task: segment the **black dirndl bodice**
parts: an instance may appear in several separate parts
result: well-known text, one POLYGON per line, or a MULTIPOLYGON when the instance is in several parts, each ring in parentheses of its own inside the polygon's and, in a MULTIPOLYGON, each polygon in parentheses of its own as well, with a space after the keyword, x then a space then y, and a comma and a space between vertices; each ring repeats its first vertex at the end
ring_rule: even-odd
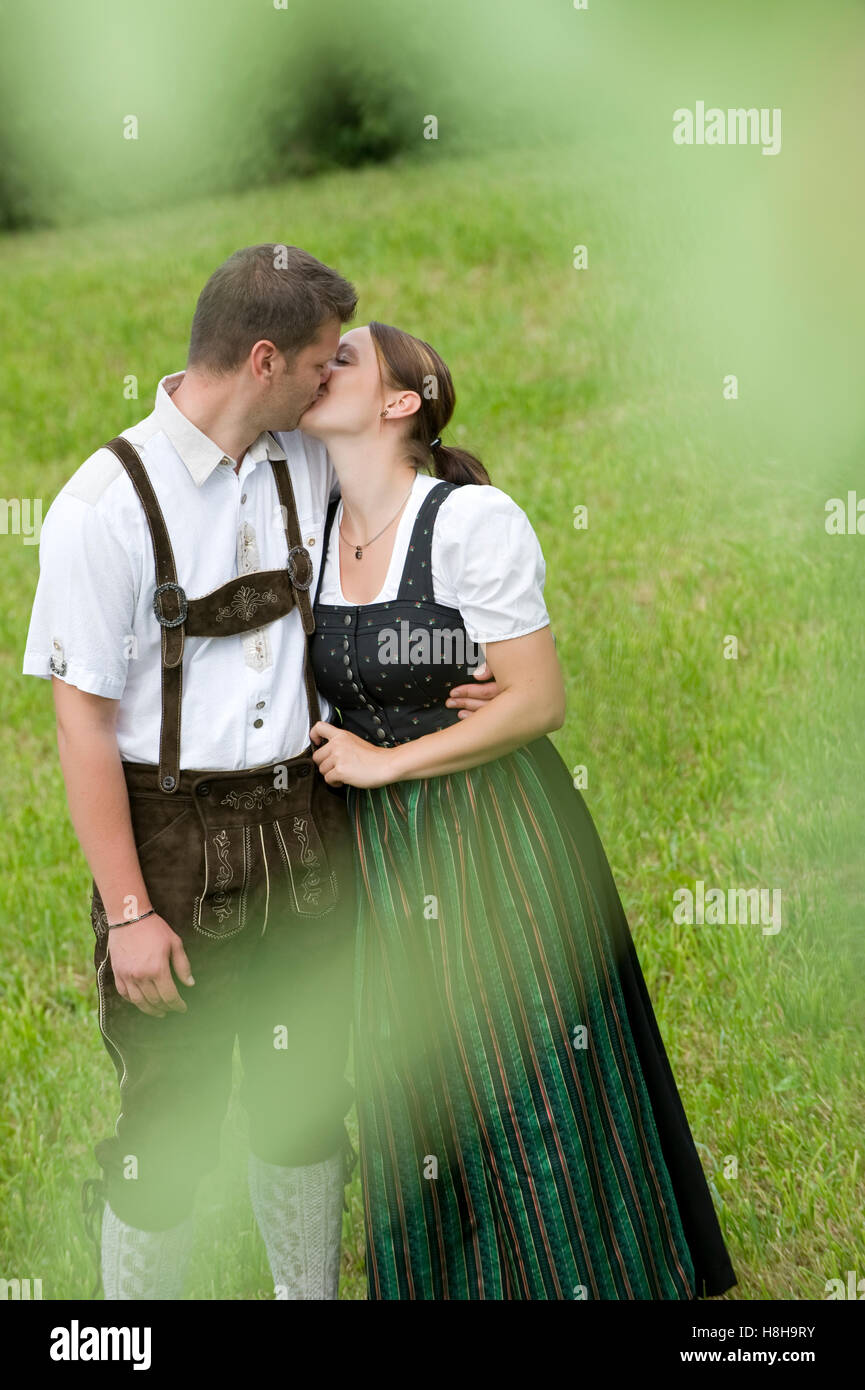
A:
MULTIPOLYGON (((359 605, 314 604, 316 629, 312 642, 312 664, 316 686, 340 712, 343 728, 386 748, 450 726, 458 721, 458 710, 444 706, 452 687, 470 681, 472 669, 483 658, 466 632, 459 609, 435 603, 431 571, 432 534, 438 508, 456 485, 443 480, 428 492, 415 519, 396 599, 359 605)), ((329 507, 323 541, 322 577, 338 498, 329 507)))

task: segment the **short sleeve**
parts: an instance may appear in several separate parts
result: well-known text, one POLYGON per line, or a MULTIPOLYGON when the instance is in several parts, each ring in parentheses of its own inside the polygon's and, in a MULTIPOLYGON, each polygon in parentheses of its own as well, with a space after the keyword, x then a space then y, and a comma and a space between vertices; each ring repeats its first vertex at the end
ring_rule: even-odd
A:
POLYGON ((60 492, 51 505, 42 524, 39 545, 40 572, 32 610, 22 673, 49 679, 54 675, 88 693, 119 699, 125 688, 129 660, 134 654, 133 628, 138 586, 129 545, 114 533, 102 509, 77 497, 60 492))
POLYGON ((494 486, 469 484, 454 488, 440 507, 434 526, 432 554, 433 584, 437 601, 459 609, 469 637, 479 645, 526 635, 551 623, 544 601, 545 563, 541 546, 526 514, 509 495, 494 486))

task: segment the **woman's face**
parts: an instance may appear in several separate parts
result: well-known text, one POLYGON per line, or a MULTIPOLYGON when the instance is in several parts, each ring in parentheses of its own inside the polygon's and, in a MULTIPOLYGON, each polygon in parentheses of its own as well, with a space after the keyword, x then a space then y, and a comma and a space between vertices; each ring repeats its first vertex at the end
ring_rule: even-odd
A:
POLYGON ((365 326, 352 329, 342 336, 335 356, 330 363, 330 374, 326 383, 322 385, 316 398, 300 419, 298 428, 312 436, 323 439, 344 434, 355 435, 369 432, 375 428, 385 404, 385 394, 380 375, 378 358, 369 328, 365 326))

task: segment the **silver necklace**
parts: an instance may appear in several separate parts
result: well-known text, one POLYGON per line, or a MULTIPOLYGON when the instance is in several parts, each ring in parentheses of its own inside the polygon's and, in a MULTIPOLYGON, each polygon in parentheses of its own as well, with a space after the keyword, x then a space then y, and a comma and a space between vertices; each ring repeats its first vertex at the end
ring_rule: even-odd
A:
POLYGON ((372 544, 392 523, 403 509, 414 487, 414 480, 409 491, 399 509, 390 520, 375 536, 363 543, 352 543, 347 541, 343 534, 341 521, 339 527, 339 532, 340 538, 346 545, 355 550, 355 558, 361 561, 364 548, 372 544))

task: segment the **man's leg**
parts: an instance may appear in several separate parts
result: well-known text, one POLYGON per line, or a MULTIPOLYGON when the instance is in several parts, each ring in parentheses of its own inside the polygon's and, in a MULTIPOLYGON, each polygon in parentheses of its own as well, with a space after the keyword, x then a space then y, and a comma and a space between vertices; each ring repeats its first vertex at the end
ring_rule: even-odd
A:
POLYGON ((120 1088, 120 1111, 113 1135, 94 1146, 105 1179, 100 1183, 88 1181, 106 1201, 101 1224, 101 1268, 105 1299, 179 1299, 193 1235, 191 1218, 196 1188, 202 1176, 218 1163, 220 1130, 230 1092, 235 1019, 227 1000, 229 956, 196 959, 195 986, 184 992, 188 1013, 169 1012, 162 1018, 147 1016, 116 993, 106 937, 96 947, 101 1033, 116 1069, 120 1088))
POLYGON ((337 1299, 344 1191, 354 1156, 345 1127, 345 1117, 353 1101, 353 1090, 345 1078, 350 1027, 354 932, 354 901, 352 896, 331 915, 316 919, 299 917, 287 900, 272 904, 266 932, 260 941, 246 981, 247 994, 239 1031, 244 1075, 241 1097, 250 1117, 249 1189, 253 1210, 267 1250, 277 1299, 337 1299))
POLYGON ((250 1151, 248 1177, 251 1202, 258 1226, 266 1247, 277 1300, 337 1300, 338 1294, 344 1188, 344 1156, 340 1149, 328 1159, 316 1164, 295 1167, 269 1164, 250 1151))
POLYGON ((106 1201, 104 1209, 101 1233, 101 1270, 105 1300, 177 1300, 181 1298, 193 1235, 193 1224, 191 1216, 170 1230, 150 1232, 123 1223, 106 1201))

